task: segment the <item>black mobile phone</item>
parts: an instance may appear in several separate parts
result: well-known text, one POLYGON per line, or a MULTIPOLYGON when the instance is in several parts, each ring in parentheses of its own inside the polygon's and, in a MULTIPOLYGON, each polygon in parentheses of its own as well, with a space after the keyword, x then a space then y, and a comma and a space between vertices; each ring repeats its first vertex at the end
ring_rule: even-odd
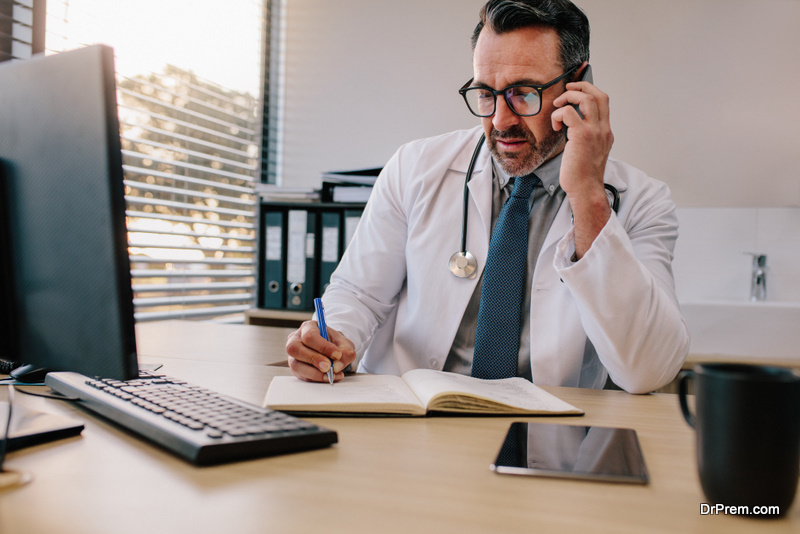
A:
MULTIPOLYGON (((590 64, 587 64, 581 76, 577 81, 585 81, 593 84, 592 68, 590 64)), ((583 119, 583 116, 580 110, 578 105, 574 104, 570 104, 577 112, 579 116, 583 119)), ((568 140, 567 133, 568 128, 564 124, 564 134, 568 140)))
POLYGON ((514 422, 511 426, 491 469, 501 474, 564 478, 595 481, 647 484, 650 479, 635 429, 514 422))

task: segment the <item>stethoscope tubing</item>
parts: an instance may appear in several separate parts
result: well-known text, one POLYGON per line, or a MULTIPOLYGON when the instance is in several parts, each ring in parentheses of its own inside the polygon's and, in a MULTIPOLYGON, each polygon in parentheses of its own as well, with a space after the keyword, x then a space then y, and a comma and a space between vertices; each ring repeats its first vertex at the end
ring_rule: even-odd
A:
POLYGON ((472 177, 475 164, 481 148, 485 141, 485 134, 482 134, 473 153, 468 167, 463 194, 462 234, 461 245, 460 251, 464 256, 467 251, 467 232, 468 216, 469 194, 468 184, 472 177))

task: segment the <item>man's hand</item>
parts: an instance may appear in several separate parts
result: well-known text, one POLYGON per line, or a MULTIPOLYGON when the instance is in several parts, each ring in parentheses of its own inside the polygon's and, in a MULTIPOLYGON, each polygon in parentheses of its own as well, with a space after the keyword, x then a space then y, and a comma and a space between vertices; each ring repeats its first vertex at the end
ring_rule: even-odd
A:
POLYGON ((607 95, 588 82, 575 82, 566 84, 567 91, 555 99, 553 103, 558 109, 551 114, 553 128, 558 131, 566 124, 568 128, 568 137, 561 165, 560 184, 569 199, 574 215, 574 228, 576 255, 578 259, 584 255, 607 222, 611 212, 604 188, 603 179, 606 164, 614 139, 609 120, 609 99, 607 95), (579 104, 583 120, 572 106, 567 104, 579 104))
POLYGON ((320 334, 318 325, 316 321, 305 321, 300 328, 289 335, 286 346, 289 367, 294 375, 301 380, 308 381, 328 382, 327 372, 332 362, 335 382, 341 380, 344 376, 343 370, 354 361, 356 356, 353 343, 340 332, 329 327, 327 329, 329 341, 325 341, 320 334))

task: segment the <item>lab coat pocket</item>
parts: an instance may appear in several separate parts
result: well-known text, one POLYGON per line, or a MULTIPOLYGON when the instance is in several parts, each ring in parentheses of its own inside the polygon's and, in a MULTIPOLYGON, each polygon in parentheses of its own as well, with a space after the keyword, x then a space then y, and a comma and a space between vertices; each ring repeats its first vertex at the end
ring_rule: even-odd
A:
POLYGON ((563 284, 558 274, 553 265, 552 254, 540 255, 533 277, 532 288, 534 292, 545 291, 555 289, 563 284))

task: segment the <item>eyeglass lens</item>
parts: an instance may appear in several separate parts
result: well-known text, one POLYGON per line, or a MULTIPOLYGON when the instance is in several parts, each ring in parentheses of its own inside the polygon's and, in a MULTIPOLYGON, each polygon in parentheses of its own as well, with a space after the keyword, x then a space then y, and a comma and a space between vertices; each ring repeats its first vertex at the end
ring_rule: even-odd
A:
MULTIPOLYGON (((534 115, 538 113, 540 109, 540 99, 538 91, 532 87, 521 86, 523 87, 512 87, 505 90, 504 96, 508 105, 512 108, 514 112, 520 115, 534 115)), ((482 88, 470 88, 465 94, 467 102, 472 112, 480 116, 492 116, 495 112, 495 96, 491 90, 482 88)))

